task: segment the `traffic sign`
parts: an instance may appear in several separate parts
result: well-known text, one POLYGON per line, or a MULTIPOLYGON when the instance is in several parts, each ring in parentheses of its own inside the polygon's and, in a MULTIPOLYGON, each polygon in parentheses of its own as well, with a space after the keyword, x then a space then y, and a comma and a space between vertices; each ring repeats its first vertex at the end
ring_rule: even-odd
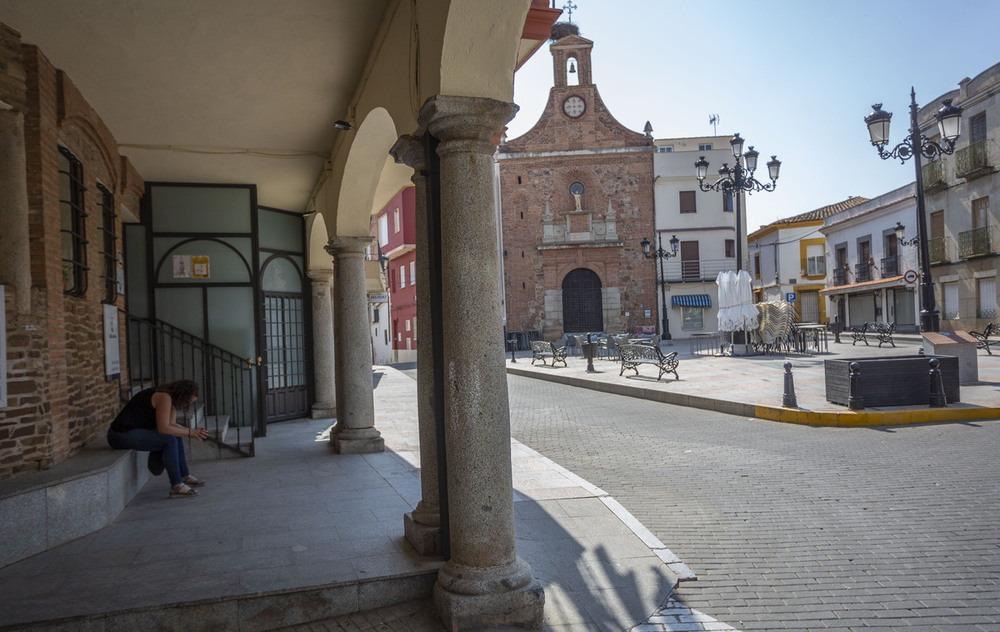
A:
POLYGON ((796 301, 796 293, 792 292, 788 292, 787 294, 786 292, 786 302, 793 303, 796 301))
POLYGON ((904 281, 908 284, 916 284, 918 277, 917 273, 913 270, 907 270, 904 274, 904 281))

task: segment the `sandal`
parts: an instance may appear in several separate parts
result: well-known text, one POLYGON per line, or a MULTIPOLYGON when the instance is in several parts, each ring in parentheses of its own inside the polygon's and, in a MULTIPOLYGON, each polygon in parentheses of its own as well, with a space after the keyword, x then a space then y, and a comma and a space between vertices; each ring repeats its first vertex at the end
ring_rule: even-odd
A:
POLYGON ((197 496, 199 491, 190 487, 183 483, 172 487, 171 486, 168 498, 183 498, 197 496))
POLYGON ((207 481, 202 480, 190 475, 188 475, 181 480, 190 487, 201 487, 205 485, 207 481))

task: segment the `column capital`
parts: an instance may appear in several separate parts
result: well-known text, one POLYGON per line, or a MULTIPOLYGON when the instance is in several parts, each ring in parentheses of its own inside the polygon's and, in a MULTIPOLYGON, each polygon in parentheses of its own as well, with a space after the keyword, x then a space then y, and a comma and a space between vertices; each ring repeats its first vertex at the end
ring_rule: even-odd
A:
POLYGON ((390 151, 396 162, 406 165, 414 169, 415 175, 425 168, 424 145, 421 137, 408 134, 400 137, 390 151))
POLYGON ((325 249, 328 253, 335 257, 341 256, 345 254, 363 254, 365 249, 372 244, 373 240, 372 236, 338 236, 330 238, 325 249))
POLYGON ((307 275, 313 283, 328 283, 332 278, 334 273, 333 269, 311 269, 307 271, 307 275))
MULTIPOLYGON (((457 148, 444 148, 445 151, 453 150, 492 154, 496 150, 491 138, 501 132, 504 124, 511 120, 519 108, 515 104, 482 97, 467 97, 439 95, 428 100, 421 109, 419 120, 421 126, 446 144, 458 141, 467 141, 457 148)), ((439 147, 440 154, 443 147, 439 147)))

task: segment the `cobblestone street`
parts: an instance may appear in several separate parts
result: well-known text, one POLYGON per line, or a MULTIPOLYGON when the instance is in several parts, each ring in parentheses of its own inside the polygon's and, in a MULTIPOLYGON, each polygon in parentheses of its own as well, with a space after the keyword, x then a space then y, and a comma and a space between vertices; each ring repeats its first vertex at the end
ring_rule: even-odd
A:
POLYGON ((675 596, 680 603, 742 630, 1000 630, 1000 471, 995 452, 1000 440, 1000 421, 989 421, 878 428, 818 428, 751 419, 597 392, 509 375, 512 436, 608 492, 698 574, 698 581, 683 583, 675 596))

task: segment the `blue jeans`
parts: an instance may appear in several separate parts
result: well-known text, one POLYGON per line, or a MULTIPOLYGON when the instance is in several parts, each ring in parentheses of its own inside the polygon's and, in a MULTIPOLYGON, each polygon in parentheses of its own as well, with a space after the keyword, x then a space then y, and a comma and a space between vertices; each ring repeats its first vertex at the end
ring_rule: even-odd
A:
POLYGON ((135 429, 125 432, 119 432, 109 429, 107 435, 108 444, 114 449, 129 449, 148 452, 161 451, 165 470, 168 474, 171 485, 178 485, 183 482, 183 478, 189 475, 182 438, 158 433, 154 430, 142 429, 135 429))

